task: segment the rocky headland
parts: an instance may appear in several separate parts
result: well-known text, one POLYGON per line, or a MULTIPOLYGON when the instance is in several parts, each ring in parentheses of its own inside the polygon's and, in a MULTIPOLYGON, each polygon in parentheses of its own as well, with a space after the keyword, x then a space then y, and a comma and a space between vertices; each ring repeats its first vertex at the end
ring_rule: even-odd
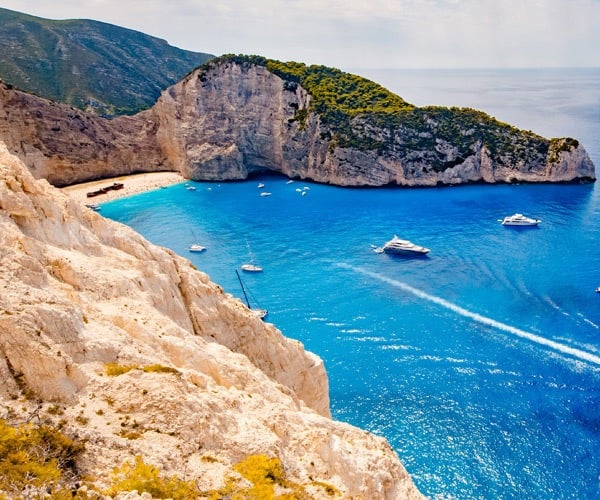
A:
POLYGON ((275 327, 256 318, 242 303, 229 295, 186 260, 168 250, 154 246, 126 226, 105 219, 42 180, 35 180, 23 163, 0 144, 0 354, 0 421, 16 423, 30 422, 55 426, 85 447, 71 469, 77 484, 85 478, 100 490, 110 484, 110 471, 138 457, 165 473, 193 482, 198 491, 216 493, 249 477, 231 469, 250 455, 280 459, 287 481, 276 484, 281 494, 288 490, 302 491, 310 498, 396 499, 421 497, 386 440, 330 418, 327 377, 322 361, 298 342, 284 337, 275 327))
POLYGON ((136 115, 108 120, 4 86, 0 86, 0 138, 28 167, 36 178, 45 178, 56 186, 137 172, 171 170, 193 180, 240 180, 262 171, 277 172, 290 177, 344 186, 428 186, 479 183, 548 182, 588 182, 596 180, 594 166, 583 146, 574 138, 547 139, 528 131, 522 131, 478 111, 465 108, 415 107, 373 82, 329 68, 277 62, 254 56, 224 56, 199 67, 163 93, 153 107, 136 115))

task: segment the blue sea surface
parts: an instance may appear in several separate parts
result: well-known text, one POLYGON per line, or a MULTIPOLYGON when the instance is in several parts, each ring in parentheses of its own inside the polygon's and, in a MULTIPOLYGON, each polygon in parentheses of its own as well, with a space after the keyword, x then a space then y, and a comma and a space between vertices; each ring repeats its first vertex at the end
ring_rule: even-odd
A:
MULTIPOLYGON (((242 273, 253 304, 270 310, 267 320, 323 358, 328 372, 333 416, 387 438, 424 494, 441 498, 600 498, 600 295, 594 291, 600 284, 600 187, 594 185, 510 185, 415 189, 392 188, 368 189, 341 188, 269 176, 243 182, 194 184, 196 191, 182 184, 103 204, 101 214, 131 226, 153 242, 185 256, 233 296, 243 296, 235 272, 252 254, 264 273, 242 273), (432 249, 426 258, 401 258, 373 252, 395 234, 432 249), (498 220, 517 211, 543 220, 539 227, 522 229, 502 226, 498 220), (188 253, 187 246, 197 240, 208 249, 200 254, 188 253), (261 197, 258 181, 273 195, 261 197)), ((383 83, 415 104, 457 104, 484 110, 497 118, 548 136, 574 136, 584 143, 596 165, 600 168, 600 70, 468 71, 385 72, 402 90, 374 75, 364 75, 383 83)))

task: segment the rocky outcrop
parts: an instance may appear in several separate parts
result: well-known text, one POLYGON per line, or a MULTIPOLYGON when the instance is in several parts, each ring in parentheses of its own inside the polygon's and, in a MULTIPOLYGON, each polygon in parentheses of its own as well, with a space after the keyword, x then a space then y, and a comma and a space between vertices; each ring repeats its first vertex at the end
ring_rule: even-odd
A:
POLYGON ((110 121, 77 109, 13 89, 0 83, 0 140, 6 144, 10 152, 21 158, 36 178, 44 178, 57 187, 85 181, 143 171, 174 170, 173 166, 158 147, 156 140, 156 124, 146 111, 132 117, 123 116, 110 121))
POLYGON ((37 178, 44 178, 58 186, 99 178, 143 171, 176 170, 189 179, 218 181, 244 179, 256 172, 271 171, 292 177, 345 186, 378 186, 390 184, 405 186, 429 186, 473 183, 548 182, 586 182, 595 180, 594 166, 583 146, 574 139, 545 139, 530 132, 521 131, 474 110, 436 107, 416 108, 409 105, 399 114, 386 116, 374 113, 354 114, 343 128, 316 112, 311 94, 296 81, 273 73, 263 65, 224 58, 199 68, 163 93, 153 108, 134 116, 105 120, 7 88, 0 87, 0 137, 26 164, 37 178))
POLYGON ((199 492, 219 488, 230 465, 256 453, 279 457, 290 479, 305 486, 314 498, 327 498, 323 484, 339 490, 344 498, 371 499, 421 497, 387 441, 353 427, 330 419, 327 378, 322 361, 298 342, 285 338, 275 327, 256 318, 240 301, 226 294, 187 261, 168 250, 154 246, 127 227, 105 219, 56 190, 44 180, 36 181, 21 162, 0 144, 0 375, 0 418, 23 422, 20 412, 34 412, 40 421, 61 421, 63 431, 87 443, 78 465, 80 472, 102 484, 110 469, 138 455, 166 472, 197 481, 199 492), (108 364, 125 368, 120 375, 109 376, 108 364))
POLYGON ((158 123, 164 117, 178 117, 170 122, 161 136, 170 149, 178 151, 176 166, 186 177, 199 180, 241 179, 256 171, 271 170, 289 176, 344 186, 379 186, 389 184, 408 186, 433 186, 441 184, 528 182, 557 182, 590 181, 595 179, 594 166, 582 145, 573 140, 549 140, 498 122, 477 111, 442 108, 414 108, 406 111, 400 119, 384 121, 367 113, 351 118, 351 131, 341 134, 334 124, 324 122, 311 106, 312 96, 297 82, 271 73, 264 65, 226 60, 199 68, 164 93, 152 110, 158 123), (339 145, 354 141, 355 146, 339 145))

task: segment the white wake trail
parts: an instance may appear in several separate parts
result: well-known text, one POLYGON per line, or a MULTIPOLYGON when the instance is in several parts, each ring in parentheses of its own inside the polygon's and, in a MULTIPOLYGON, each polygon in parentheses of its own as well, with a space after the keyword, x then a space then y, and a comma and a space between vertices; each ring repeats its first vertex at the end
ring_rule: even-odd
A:
POLYGON ((439 305, 464 317, 469 318, 477 322, 512 334, 530 341, 550 348, 558 352, 572 356, 581 360, 600 365, 600 356, 575 348, 520 329, 468 310, 439 297, 429 294, 400 281, 372 272, 366 270, 362 268, 340 263, 339 267, 345 268, 362 274, 384 282, 408 292, 420 298, 439 305))

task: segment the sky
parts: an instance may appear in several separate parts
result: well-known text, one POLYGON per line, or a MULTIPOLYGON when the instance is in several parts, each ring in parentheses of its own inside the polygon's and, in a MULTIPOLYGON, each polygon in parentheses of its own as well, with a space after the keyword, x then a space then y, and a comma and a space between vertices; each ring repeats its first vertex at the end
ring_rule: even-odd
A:
POLYGON ((341 69, 364 68, 453 68, 600 67, 600 0, 250 0, 0 0, 0 7, 50 19, 93 19, 140 31, 167 40, 170 44, 184 49, 218 55, 227 53, 256 54, 275 59, 333 66, 341 69))

